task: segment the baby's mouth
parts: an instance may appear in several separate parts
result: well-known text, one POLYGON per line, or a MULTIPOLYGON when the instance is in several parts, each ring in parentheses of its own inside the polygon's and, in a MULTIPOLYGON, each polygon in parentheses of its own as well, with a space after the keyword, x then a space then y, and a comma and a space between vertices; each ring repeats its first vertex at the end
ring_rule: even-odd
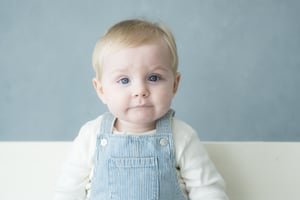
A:
POLYGON ((153 107, 151 105, 147 104, 139 104, 141 105, 137 105, 130 107, 133 109, 146 108, 148 108, 153 107))

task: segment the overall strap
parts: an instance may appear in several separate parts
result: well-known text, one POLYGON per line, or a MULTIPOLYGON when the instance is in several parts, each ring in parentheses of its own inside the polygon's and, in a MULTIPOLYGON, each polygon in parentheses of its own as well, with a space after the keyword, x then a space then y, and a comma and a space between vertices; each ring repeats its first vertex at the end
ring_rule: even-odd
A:
POLYGON ((115 119, 115 117, 109 112, 108 112, 104 114, 103 115, 101 123, 99 135, 104 134, 111 134, 113 130, 115 119))
POLYGON ((175 111, 171 109, 163 116, 163 117, 157 120, 156 125, 156 132, 159 133, 164 134, 168 134, 172 133, 172 129, 171 122, 172 119, 175 114, 175 111))

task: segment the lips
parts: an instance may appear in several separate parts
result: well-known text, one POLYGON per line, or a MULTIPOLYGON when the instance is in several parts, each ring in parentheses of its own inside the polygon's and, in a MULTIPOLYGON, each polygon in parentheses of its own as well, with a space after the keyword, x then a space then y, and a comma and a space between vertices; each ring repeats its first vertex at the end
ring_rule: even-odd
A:
POLYGON ((138 105, 130 107, 132 109, 146 108, 149 108, 153 106, 146 104, 141 104, 143 105, 138 105))

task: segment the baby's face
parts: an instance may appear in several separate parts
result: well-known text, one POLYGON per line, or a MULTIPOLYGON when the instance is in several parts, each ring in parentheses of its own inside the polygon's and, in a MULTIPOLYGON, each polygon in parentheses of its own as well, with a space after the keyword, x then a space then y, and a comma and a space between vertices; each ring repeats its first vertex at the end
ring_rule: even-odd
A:
POLYGON ((103 103, 107 105, 109 110, 118 118, 115 125, 119 131, 142 132, 154 129, 156 120, 163 116, 170 108, 172 99, 176 93, 180 78, 179 72, 174 75, 171 66, 171 56, 167 46, 161 43, 153 43, 131 48, 125 48, 107 55, 103 61, 103 65, 101 81, 94 80, 94 85, 99 96, 103 103))

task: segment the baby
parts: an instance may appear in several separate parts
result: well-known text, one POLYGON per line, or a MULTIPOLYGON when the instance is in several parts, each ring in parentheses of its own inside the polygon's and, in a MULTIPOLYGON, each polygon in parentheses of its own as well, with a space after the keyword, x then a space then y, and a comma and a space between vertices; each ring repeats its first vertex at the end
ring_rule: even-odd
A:
POLYGON ((172 33, 163 25, 141 20, 126 20, 118 23, 110 28, 97 42, 93 55, 93 64, 96 76, 93 80, 93 84, 99 98, 107 107, 109 112, 104 114, 82 126, 78 136, 74 141, 70 155, 63 168, 63 172, 58 183, 55 195, 55 200, 149 200, 227 200, 228 198, 224 191, 224 181, 210 160, 196 133, 191 127, 181 120, 174 118, 174 111, 170 108, 173 98, 177 91, 180 80, 180 74, 177 70, 178 60, 176 44, 172 33))

